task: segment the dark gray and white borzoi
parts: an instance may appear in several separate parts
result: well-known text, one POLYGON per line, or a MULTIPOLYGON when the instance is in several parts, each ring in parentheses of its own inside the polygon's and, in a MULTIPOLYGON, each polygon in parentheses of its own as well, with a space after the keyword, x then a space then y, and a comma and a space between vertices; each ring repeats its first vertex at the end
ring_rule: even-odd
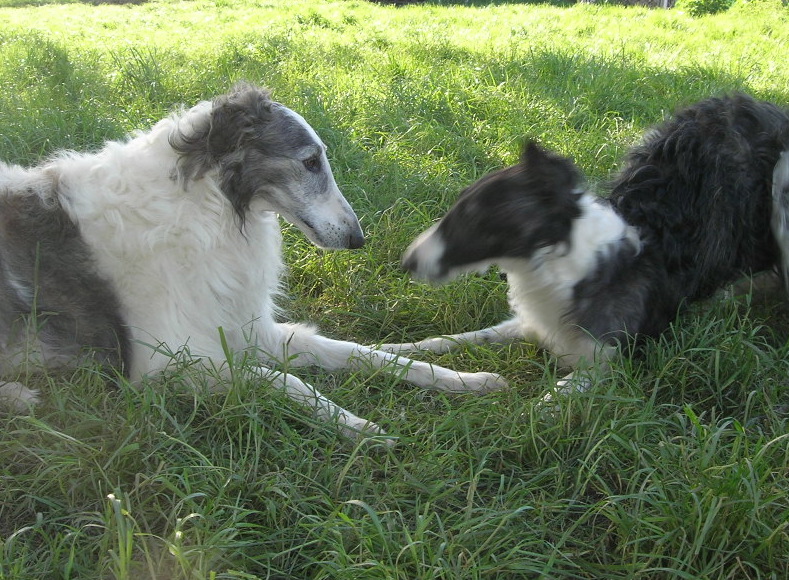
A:
POLYGON ((176 114, 125 141, 107 143, 98 153, 63 152, 40 166, 28 168, 0 163, 0 377, 0 399, 14 407, 26 407, 39 397, 13 375, 23 360, 32 355, 47 367, 73 363, 87 351, 135 381, 166 368, 181 348, 219 368, 227 357, 221 340, 233 351, 251 353, 260 364, 256 371, 325 419, 336 418, 348 432, 380 432, 380 428, 339 407, 292 374, 267 368, 285 360, 289 368, 316 364, 326 369, 384 367, 418 386, 456 392, 491 390, 507 384, 493 373, 463 373, 406 359, 353 343, 324 338, 309 326, 276 322, 275 300, 282 270, 279 215, 299 228, 316 245, 326 248, 358 248, 365 242, 358 220, 335 183, 321 139, 300 115, 271 99, 267 91, 242 83, 227 94, 176 114))
MULTIPOLYGON (((445 352, 465 343, 504 342, 520 339, 535 341, 560 358, 561 364, 577 370, 592 367, 604 370, 622 343, 634 337, 658 335, 670 324, 683 304, 706 297, 741 276, 777 268, 789 281, 789 110, 742 95, 704 100, 685 109, 648 133, 640 144, 632 149, 604 197, 596 196, 584 187, 580 172, 571 161, 531 143, 526 144, 519 164, 488 174, 466 189, 443 219, 419 236, 405 253, 402 264, 418 278, 441 282, 497 263, 507 275, 512 318, 491 328, 412 343, 381 345, 391 353, 424 350, 445 352)), ((591 382, 589 373, 575 373, 558 382, 559 391, 587 388, 591 382)))

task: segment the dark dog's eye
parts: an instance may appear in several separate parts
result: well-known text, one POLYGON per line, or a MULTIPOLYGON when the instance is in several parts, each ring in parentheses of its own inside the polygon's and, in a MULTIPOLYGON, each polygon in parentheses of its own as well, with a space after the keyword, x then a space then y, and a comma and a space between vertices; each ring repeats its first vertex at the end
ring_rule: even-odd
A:
POLYGON ((321 170, 321 161, 320 157, 316 155, 307 159, 303 163, 305 168, 309 171, 315 173, 321 170))

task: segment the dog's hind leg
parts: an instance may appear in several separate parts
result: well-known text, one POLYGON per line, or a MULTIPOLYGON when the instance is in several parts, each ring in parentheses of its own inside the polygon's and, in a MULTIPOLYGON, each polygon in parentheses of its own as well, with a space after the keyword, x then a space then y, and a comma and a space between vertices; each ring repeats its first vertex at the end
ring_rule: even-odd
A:
POLYGON ((428 351, 438 353, 446 353, 459 348, 466 344, 505 344, 526 338, 523 333, 522 326, 517 319, 513 318, 497 325, 480 330, 450 335, 434 337, 411 343, 389 344, 383 344, 377 347, 381 350, 394 353, 411 353, 421 351, 428 351))
POLYGON ((0 382, 0 403, 18 412, 22 412, 39 402, 37 391, 31 390, 21 383, 17 382, 0 382))
POLYGON ((780 157, 773 171, 772 194, 772 212, 771 225, 772 231, 778 245, 781 256, 780 270, 784 283, 785 289, 789 295, 789 151, 784 151, 780 157))

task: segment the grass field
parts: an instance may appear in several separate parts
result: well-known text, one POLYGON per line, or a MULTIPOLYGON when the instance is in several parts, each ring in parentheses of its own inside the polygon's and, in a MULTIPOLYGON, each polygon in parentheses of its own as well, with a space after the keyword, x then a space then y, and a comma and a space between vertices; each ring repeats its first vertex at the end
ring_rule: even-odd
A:
MULTIPOLYGON (((189 391, 179 378, 139 388, 106 383, 95 369, 35 377, 45 400, 30 416, 0 415, 0 579, 412 579, 629 578, 737 579, 789 577, 789 360, 787 306, 774 296, 746 295, 696 305, 638 360, 621 362, 595 390, 566 402, 557 416, 545 416, 535 403, 562 369, 529 343, 422 358, 462 370, 495 370, 510 379, 511 390, 479 397, 450 396, 418 390, 379 373, 301 373, 339 403, 401 437, 393 450, 374 442, 351 443, 264 384, 237 377, 226 396, 189 391)), ((739 89, 789 107, 789 8, 770 0, 739 1, 728 12, 696 19, 680 11, 589 5, 430 3, 396 9, 359 0, 195 0, 116 5, 0 0, 0 159, 31 164, 62 148, 87 149, 152 124, 177 105, 212 97, 242 78, 270 86, 277 99, 302 113, 325 139, 338 183, 361 218, 369 242, 361 251, 322 253, 287 226, 287 309, 293 319, 314 321, 330 336, 372 343, 475 329, 506 317, 505 285, 495 271, 436 288, 413 282, 398 268, 399 255, 413 237, 445 211, 463 187, 489 170, 514 162, 526 134, 577 160, 595 183, 614 169, 624 150, 648 127, 683 103, 739 89)))

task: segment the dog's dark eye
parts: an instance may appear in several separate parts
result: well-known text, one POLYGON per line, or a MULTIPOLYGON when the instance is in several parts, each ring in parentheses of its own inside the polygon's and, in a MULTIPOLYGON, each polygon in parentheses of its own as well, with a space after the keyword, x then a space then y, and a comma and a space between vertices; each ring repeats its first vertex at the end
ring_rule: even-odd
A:
POLYGON ((316 155, 307 159, 303 163, 305 168, 309 171, 315 173, 321 170, 321 162, 320 157, 316 155))

